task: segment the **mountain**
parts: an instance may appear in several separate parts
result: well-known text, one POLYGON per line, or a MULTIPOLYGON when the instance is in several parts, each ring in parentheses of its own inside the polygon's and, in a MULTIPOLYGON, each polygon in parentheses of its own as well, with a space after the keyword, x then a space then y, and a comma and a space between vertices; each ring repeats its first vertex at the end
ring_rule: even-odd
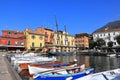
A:
POLYGON ((102 30, 106 29, 104 28, 110 28, 108 29, 113 28, 120 28, 120 20, 116 20, 118 21, 113 21, 108 23, 104 26, 96 30, 95 32, 102 30))

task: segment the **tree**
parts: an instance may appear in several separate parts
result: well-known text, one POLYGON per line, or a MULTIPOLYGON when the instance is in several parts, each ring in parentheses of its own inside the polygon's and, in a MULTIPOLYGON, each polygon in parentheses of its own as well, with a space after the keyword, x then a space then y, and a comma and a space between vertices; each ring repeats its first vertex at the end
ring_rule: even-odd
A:
POLYGON ((116 38, 117 43, 120 45, 120 35, 117 35, 116 38))
POLYGON ((99 38, 96 40, 97 46, 97 47, 101 47, 105 45, 105 41, 101 38, 99 38))
POLYGON ((110 41, 107 43, 108 47, 112 47, 113 46, 113 42, 111 41, 110 41))
POLYGON ((96 42, 92 40, 89 44, 90 49, 94 49, 92 48, 96 47, 97 43, 96 42))

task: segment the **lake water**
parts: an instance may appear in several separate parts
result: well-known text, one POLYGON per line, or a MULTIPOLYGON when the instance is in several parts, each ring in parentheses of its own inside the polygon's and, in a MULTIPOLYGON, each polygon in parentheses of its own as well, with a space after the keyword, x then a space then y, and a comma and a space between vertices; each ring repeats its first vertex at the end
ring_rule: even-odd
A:
POLYGON ((81 55, 78 55, 74 56, 57 56, 57 59, 63 62, 72 61, 73 61, 74 57, 75 58, 79 61, 78 62, 77 61, 78 65, 86 64, 84 65, 88 68, 95 68, 95 72, 99 72, 107 70, 115 69, 120 67, 120 58, 113 57, 99 56, 87 56, 81 55))
MULTIPOLYGON (((56 56, 56 58, 60 61, 64 62, 68 62, 71 61, 72 63, 73 59, 75 59, 76 57, 78 65, 86 64, 84 65, 88 68, 94 68, 95 70, 95 72, 99 72, 107 70, 115 69, 120 67, 120 58, 112 57, 98 56, 89 56, 79 55, 76 55, 72 56, 56 56)), ((29 80, 29 79, 22 79, 25 80, 29 80)), ((30 80, 33 80, 31 78, 30 80)))

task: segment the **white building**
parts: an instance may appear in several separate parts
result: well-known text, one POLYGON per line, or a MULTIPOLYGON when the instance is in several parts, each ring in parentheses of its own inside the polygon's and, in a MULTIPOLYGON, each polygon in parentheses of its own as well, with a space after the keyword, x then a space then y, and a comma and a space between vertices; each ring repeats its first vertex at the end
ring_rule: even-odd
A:
POLYGON ((75 37, 73 35, 69 35, 67 32, 59 31, 58 32, 54 32, 54 41, 53 48, 53 52, 73 52, 75 49, 75 37))
POLYGON ((118 46, 118 44, 115 38, 117 35, 120 35, 120 27, 112 28, 106 27, 106 28, 98 30, 96 30, 93 34, 93 40, 95 41, 99 38, 103 38, 101 39, 105 40, 106 44, 106 46, 108 46, 107 43, 110 41, 114 42, 113 43, 113 47, 118 46))

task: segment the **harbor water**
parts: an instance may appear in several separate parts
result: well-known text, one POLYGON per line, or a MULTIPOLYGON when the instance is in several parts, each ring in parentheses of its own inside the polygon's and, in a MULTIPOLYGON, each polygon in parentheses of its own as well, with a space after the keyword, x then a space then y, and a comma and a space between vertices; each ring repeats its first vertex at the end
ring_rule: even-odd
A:
MULTIPOLYGON (((55 56, 59 61, 64 62, 72 62, 76 57, 78 65, 80 65, 85 64, 86 68, 94 68, 95 69, 95 73, 98 72, 109 70, 115 69, 120 67, 120 58, 113 57, 99 56, 89 56, 81 55, 77 54, 79 55, 69 56, 55 56)), ((32 79, 28 79, 23 77, 23 80, 34 80, 32 79)))

